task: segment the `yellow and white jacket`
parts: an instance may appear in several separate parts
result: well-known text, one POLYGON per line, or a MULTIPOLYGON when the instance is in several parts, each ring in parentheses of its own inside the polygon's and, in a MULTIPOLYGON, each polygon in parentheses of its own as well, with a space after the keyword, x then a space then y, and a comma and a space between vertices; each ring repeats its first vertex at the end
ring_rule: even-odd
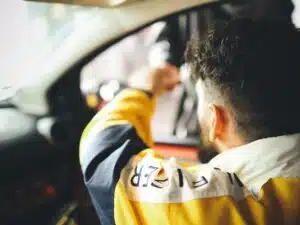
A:
POLYGON ((155 106, 155 100, 142 91, 128 89, 121 93, 93 118, 83 133, 80 146, 80 160, 85 182, 102 225, 119 224, 133 225, 142 224, 162 225, 167 224, 177 225, 222 224, 300 224, 300 134, 262 139, 218 155, 208 164, 187 165, 177 161, 174 157, 166 161, 151 149, 152 143, 150 123, 155 106))

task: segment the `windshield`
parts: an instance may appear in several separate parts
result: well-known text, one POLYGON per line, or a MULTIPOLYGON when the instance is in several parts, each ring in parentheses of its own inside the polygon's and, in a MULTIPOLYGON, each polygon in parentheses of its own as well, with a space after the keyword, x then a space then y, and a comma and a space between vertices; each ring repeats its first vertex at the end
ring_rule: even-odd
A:
POLYGON ((57 49, 62 41, 73 32, 76 27, 80 27, 83 23, 91 18, 100 9, 96 7, 88 7, 68 5, 53 3, 40 3, 15 0, 9 1, 0 1, 0 22, 2 30, 0 37, 1 48, 0 61, 0 92, 9 89, 9 87, 17 88, 39 75, 38 73, 25 75, 24 71, 26 71, 44 58, 50 55, 53 50, 57 49))

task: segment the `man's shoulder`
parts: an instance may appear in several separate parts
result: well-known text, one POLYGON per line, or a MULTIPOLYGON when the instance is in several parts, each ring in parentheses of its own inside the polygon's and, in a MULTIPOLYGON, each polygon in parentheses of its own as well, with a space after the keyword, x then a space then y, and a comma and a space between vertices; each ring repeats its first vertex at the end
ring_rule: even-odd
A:
POLYGON ((146 150, 137 155, 133 156, 122 170, 119 182, 129 199, 136 201, 150 202, 154 203, 181 202, 198 199, 225 196, 230 196, 239 201, 249 195, 249 194, 236 174, 222 171, 207 164, 195 164, 187 165, 182 163, 174 158, 171 158, 166 160, 161 158, 153 150, 146 150))

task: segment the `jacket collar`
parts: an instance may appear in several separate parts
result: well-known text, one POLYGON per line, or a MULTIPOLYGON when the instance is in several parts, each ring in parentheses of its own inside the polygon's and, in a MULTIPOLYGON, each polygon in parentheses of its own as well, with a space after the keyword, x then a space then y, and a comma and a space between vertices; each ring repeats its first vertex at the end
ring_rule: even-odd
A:
POLYGON ((261 139, 228 151, 222 153, 218 155, 208 163, 214 167, 217 167, 226 172, 236 173, 245 185, 252 186, 257 190, 268 180, 273 177, 300 177, 300 133, 295 134, 261 139))

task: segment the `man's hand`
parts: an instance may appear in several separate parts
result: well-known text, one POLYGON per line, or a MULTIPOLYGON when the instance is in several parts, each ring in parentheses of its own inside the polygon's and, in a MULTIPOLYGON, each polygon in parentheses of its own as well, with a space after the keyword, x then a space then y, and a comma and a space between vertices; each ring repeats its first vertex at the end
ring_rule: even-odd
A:
POLYGON ((167 65, 157 68, 153 69, 150 73, 148 78, 148 82, 150 86, 150 89, 155 96, 159 96, 167 92, 173 90, 180 81, 179 72, 177 68, 171 65, 167 65))
POLYGON ((149 91, 151 91, 154 96, 159 96, 169 91, 173 90, 180 81, 179 70, 174 66, 167 64, 164 65, 153 69, 145 68, 143 68, 135 73, 133 75, 131 78, 130 83, 132 87, 139 88, 149 91))

